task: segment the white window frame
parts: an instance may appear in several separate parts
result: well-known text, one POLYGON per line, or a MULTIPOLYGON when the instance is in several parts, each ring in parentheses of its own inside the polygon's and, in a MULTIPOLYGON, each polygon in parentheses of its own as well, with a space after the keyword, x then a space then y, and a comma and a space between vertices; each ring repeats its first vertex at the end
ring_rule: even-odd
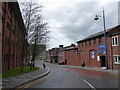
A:
POLYGON ((120 59, 118 57, 120 57, 120 55, 113 55, 114 64, 120 64, 119 60, 118 59, 120 59), (116 57, 117 57, 117 60, 116 60, 116 57), (117 62, 116 62, 117 61, 117 62))
POLYGON ((118 46, 118 36, 113 36, 115 37, 112 37, 112 46, 118 46), (116 45, 115 38, 117 38, 117 43, 116 45), (114 38, 114 43, 113 45, 113 40, 114 38))

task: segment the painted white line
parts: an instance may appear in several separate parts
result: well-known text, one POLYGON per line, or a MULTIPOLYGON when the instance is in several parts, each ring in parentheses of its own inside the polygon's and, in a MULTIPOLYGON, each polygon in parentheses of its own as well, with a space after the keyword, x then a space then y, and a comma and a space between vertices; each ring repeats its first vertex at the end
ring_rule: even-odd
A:
POLYGON ((74 73, 78 78, 79 76, 79 75, 75 73, 74 73))
POLYGON ((92 85, 87 81, 84 79, 83 79, 85 83, 86 83, 92 88, 95 90, 97 90, 92 86, 94 85, 92 85))
POLYGON ((72 73, 78 77, 79 77, 79 75, 71 71, 71 73, 72 73))

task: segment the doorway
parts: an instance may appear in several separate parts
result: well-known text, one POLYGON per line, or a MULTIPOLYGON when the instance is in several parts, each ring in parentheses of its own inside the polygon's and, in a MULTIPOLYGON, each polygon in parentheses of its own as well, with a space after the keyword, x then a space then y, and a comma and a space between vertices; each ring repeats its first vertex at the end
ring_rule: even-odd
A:
POLYGON ((99 66, 104 67, 105 67, 105 56, 100 56, 100 63, 101 65, 99 66))

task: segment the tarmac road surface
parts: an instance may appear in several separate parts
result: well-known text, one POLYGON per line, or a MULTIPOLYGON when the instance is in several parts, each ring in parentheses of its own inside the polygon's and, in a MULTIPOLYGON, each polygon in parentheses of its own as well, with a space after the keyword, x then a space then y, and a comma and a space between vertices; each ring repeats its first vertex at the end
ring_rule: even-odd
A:
MULTIPOLYGON (((43 78, 38 80, 38 81, 35 82, 37 83, 32 84, 28 87, 26 88, 90 88, 94 90, 96 90, 98 88, 118 88, 118 77, 114 75, 110 74, 108 74, 100 72, 100 73, 98 72, 83 70, 75 68, 70 68, 59 65, 53 64, 47 64, 47 68, 51 69, 50 70, 50 74, 47 76, 43 78)), ((38 64, 40 63, 38 63, 36 65, 41 67, 43 66, 38 64)))

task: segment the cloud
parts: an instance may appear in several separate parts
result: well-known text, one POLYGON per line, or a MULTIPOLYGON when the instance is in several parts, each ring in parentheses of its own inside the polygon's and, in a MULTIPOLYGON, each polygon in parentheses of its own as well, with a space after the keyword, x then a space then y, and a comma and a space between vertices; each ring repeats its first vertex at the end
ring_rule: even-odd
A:
MULTIPOLYGON (((49 48, 56 47, 57 47, 61 44, 66 45, 70 45, 73 41, 74 43, 92 34, 103 30, 102 9, 103 10, 101 1, 97 0, 92 0, 92 3, 91 0, 40 0, 44 6, 43 11, 43 17, 48 23, 51 31, 50 36, 51 38, 49 44, 49 48), (101 16, 99 20, 97 21, 94 20, 94 18, 96 14, 101 16)), ((117 1, 119 0, 115 0, 115 2, 109 2, 107 1, 104 7, 105 7, 106 26, 106 28, 110 28, 116 26, 118 23, 118 9, 117 11, 118 6, 117 1)))

